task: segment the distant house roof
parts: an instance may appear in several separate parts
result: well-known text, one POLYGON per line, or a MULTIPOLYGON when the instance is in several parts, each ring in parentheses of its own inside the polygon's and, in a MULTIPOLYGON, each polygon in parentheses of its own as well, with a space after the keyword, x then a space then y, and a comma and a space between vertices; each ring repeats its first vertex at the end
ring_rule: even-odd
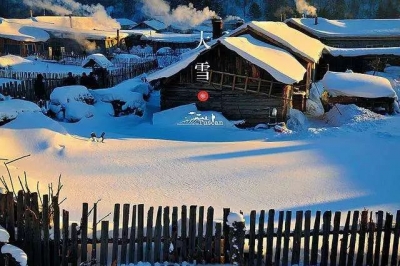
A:
POLYGON ((363 56, 372 55, 391 55, 400 56, 400 47, 391 47, 369 48, 338 48, 334 47, 326 46, 326 52, 333 56, 338 57, 336 56, 351 57, 363 56))
POLYGON ((25 25, 7 21, 6 19, 0 18, 0 37, 17 41, 30 42, 43 42, 47 41, 50 37, 48 33, 44 30, 25 25))
MULTIPOLYGON (((301 81, 304 77, 306 70, 296 59, 295 57, 285 50, 258 40, 249 35, 244 35, 236 37, 224 37, 214 41, 211 47, 220 44, 235 52, 245 59, 263 69, 272 75, 277 80, 286 84, 292 84, 301 81)), ((170 77, 185 68, 191 63, 196 60, 199 55, 207 51, 208 47, 203 46, 188 52, 182 55, 183 59, 159 71, 152 73, 146 78, 151 81, 166 77, 170 77)))
POLYGON ((318 22, 315 26, 315 18, 292 18, 285 21, 286 23, 291 24, 290 23, 303 29, 313 35, 319 38, 338 38, 361 37, 400 37, 400 19, 356 19, 334 20, 330 20, 319 17, 318 22))
POLYGON ((125 18, 116 18, 116 20, 121 26, 121 27, 125 26, 132 27, 137 25, 137 23, 129 19, 125 18))
POLYGON ((139 23, 131 29, 140 28, 144 29, 147 28, 157 31, 163 30, 167 28, 167 27, 163 22, 153 19, 154 20, 149 20, 143 21, 139 23))
POLYGON ((289 27, 289 26, 282 22, 262 21, 252 21, 241 26, 229 34, 229 36, 237 36, 243 33, 246 33, 246 29, 250 29, 263 35, 266 36, 274 41, 307 59, 313 62, 318 62, 322 54, 324 46, 320 41, 309 36, 299 31, 289 27))
MULTIPOLYGON (((141 40, 145 40, 157 42, 179 43, 189 43, 200 42, 201 35, 199 33, 195 34, 189 34, 169 33, 161 33, 149 32, 151 33, 146 33, 142 35, 141 40)), ((211 37, 209 34, 204 36, 204 38, 211 37)))
POLYGON ((112 62, 109 61, 104 55, 100 54, 92 54, 85 58, 82 62, 82 67, 92 67, 97 64, 99 66, 104 68, 108 68, 113 66, 112 62))
POLYGON ((68 17, 70 16, 38 16, 33 18, 34 21, 41 22, 50 23, 56 26, 65 27, 70 27, 78 29, 87 30, 94 30, 113 31, 121 28, 119 22, 116 20, 111 18, 105 19, 94 16, 88 17, 74 16, 68 17))
POLYGON ((396 93, 395 93, 389 80, 385 78, 381 77, 364 74, 356 73, 346 73, 332 72, 328 71, 323 77, 322 82, 324 89, 328 91, 333 97, 340 96, 371 98, 389 97, 392 98, 396 97, 396 93))

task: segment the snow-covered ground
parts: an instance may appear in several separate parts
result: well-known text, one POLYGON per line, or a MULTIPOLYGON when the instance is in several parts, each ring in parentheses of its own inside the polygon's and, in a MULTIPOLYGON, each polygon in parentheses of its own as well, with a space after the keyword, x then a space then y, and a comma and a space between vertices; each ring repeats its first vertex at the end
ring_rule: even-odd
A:
MULTIPOLYGON (((325 210, 380 209, 393 212, 399 208, 400 197, 397 192, 399 171, 397 154, 400 149, 400 116, 374 116, 368 111, 353 106, 345 108, 339 106, 340 112, 334 108, 329 114, 318 120, 310 120, 305 131, 288 134, 277 133, 272 130, 243 130, 232 127, 213 125, 177 125, 177 115, 171 116, 171 123, 152 124, 152 113, 158 110, 158 96, 156 92, 150 98, 145 115, 140 117, 134 115, 115 117, 106 112, 97 112, 93 117, 85 118, 76 123, 65 123, 52 120, 39 112, 20 113, 16 119, 0 127, 0 158, 12 159, 27 154, 32 156, 8 165, 15 177, 26 171, 32 187, 36 187, 36 182, 40 180, 40 188, 45 192, 49 182, 56 183, 61 173, 64 186, 61 197, 68 197, 61 207, 70 211, 70 219, 80 221, 82 202, 94 203, 101 198, 99 205, 99 218, 112 210, 114 203, 146 204, 146 206, 179 206, 185 203, 216 207, 216 218, 222 218, 222 207, 230 207, 236 211, 241 210, 248 214, 251 209, 257 210, 273 208, 280 210, 296 209, 325 210), (102 143, 88 141, 91 132, 98 134, 106 131, 106 141, 102 143)), ((187 115, 186 111, 180 114, 183 122, 187 115)), ((0 174, 6 175, 6 168, 0 168, 0 174)), ((95 103, 94 108, 101 110, 97 106, 106 103, 95 103)), ((215 122, 221 118, 215 113, 215 122)))

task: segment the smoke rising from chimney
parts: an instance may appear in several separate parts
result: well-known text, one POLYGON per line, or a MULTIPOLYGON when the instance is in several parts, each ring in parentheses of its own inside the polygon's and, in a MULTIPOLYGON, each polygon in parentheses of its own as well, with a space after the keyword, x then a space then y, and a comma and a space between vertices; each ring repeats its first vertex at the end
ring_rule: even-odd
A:
POLYGON ((166 1, 162 0, 143 0, 143 13, 150 17, 157 19, 163 22, 167 26, 172 25, 181 29, 185 29, 196 26, 209 19, 216 16, 215 12, 206 7, 202 10, 197 10, 191 2, 188 6, 181 5, 176 8, 171 10, 170 5, 166 1))
MULTIPOLYGON (((66 15, 89 16, 94 18, 95 23, 99 29, 105 28, 107 29, 111 28, 120 29, 121 27, 119 23, 115 20, 110 17, 103 6, 99 4, 95 5, 86 5, 76 2, 73 0, 23 0, 24 4, 29 5, 32 9, 43 10, 47 10, 51 11, 56 14, 61 15, 66 15)), ((69 26, 68 24, 64 26, 69 26)))
POLYGON ((317 9, 313 6, 309 4, 304 0, 295 0, 296 7, 297 11, 301 14, 305 14, 311 16, 317 16, 317 9))

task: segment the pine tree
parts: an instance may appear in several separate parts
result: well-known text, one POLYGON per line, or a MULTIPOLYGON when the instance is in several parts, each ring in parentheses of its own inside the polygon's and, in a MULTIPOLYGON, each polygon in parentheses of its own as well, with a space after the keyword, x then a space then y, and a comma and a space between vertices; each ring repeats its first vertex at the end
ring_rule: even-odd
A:
POLYGON ((253 2, 250 6, 249 11, 249 15, 251 19, 256 20, 260 19, 262 15, 260 7, 256 2, 253 2))

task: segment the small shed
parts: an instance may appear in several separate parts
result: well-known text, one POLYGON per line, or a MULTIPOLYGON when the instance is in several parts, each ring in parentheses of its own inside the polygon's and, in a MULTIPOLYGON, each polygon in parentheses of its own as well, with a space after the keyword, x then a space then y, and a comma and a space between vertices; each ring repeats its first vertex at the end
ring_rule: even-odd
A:
POLYGON ((112 62, 107 59, 103 54, 94 54, 87 56, 82 62, 82 67, 87 68, 99 67, 107 69, 108 68, 113 66, 112 62))
POLYGON ((355 104, 361 107, 380 112, 384 109, 385 112, 390 114, 394 112, 393 103, 397 96, 389 80, 385 78, 376 76, 351 72, 347 73, 334 72, 328 71, 322 80, 322 83, 326 92, 323 101, 328 108, 336 103, 345 104, 355 104))

